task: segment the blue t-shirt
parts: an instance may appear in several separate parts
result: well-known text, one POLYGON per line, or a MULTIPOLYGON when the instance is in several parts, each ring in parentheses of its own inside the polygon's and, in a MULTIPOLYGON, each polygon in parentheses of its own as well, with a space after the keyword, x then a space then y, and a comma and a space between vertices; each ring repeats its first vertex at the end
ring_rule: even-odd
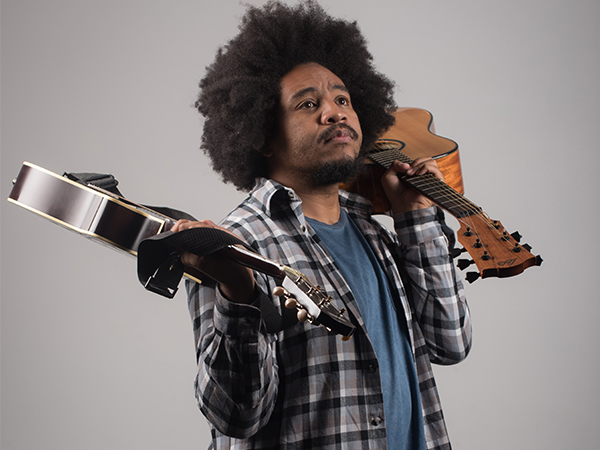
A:
POLYGON ((350 287, 356 299, 378 359, 383 392, 388 448, 406 450, 425 450, 425 442, 419 390, 410 346, 406 321, 403 311, 396 310, 387 279, 367 241, 343 209, 340 219, 336 224, 330 225, 308 218, 307 219, 330 254, 350 287))

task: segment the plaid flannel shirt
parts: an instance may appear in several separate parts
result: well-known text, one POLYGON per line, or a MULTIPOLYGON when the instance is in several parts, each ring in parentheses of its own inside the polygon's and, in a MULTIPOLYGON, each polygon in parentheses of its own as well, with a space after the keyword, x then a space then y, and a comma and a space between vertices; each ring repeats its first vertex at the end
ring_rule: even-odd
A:
MULTIPOLYGON (((189 306, 197 348, 198 373, 194 384, 199 407, 210 423, 213 449, 386 449, 386 426, 377 359, 352 292, 302 213, 301 200, 293 191, 270 180, 260 179, 249 197, 223 221, 222 225, 231 230, 264 256, 299 270, 331 297, 338 308, 344 307, 358 326, 352 338, 345 342, 321 326, 302 322, 274 334, 266 333, 258 307, 229 302, 215 289, 188 281, 189 306)), ((453 365, 465 358, 471 346, 471 324, 462 286, 448 252, 449 228, 443 224, 443 212, 434 207, 395 216, 395 234, 370 218, 370 204, 361 197, 340 191, 340 203, 367 239, 388 278, 398 309, 405 312, 419 385, 427 449, 451 449, 430 362, 453 365)), ((256 280, 263 294, 270 296, 277 280, 255 272, 256 280)), ((274 297, 275 306, 280 307, 279 299, 274 297)))

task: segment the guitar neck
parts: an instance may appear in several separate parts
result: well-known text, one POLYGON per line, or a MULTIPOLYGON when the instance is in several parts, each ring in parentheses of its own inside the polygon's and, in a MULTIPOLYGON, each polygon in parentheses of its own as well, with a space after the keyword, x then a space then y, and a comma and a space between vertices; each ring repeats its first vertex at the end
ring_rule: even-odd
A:
POLYGON ((238 263, 257 271, 281 280, 285 278, 286 275, 285 266, 276 262, 266 258, 259 254, 248 250, 240 245, 230 245, 219 251, 224 253, 225 255, 238 263))
MULTIPOLYGON (((456 217, 460 218, 482 213, 481 208, 466 198, 454 189, 430 173, 422 175, 411 176, 404 174, 400 175, 400 179, 404 182, 417 190, 456 217)), ((396 145, 387 146, 384 144, 377 145, 381 150, 368 154, 369 158, 386 169, 396 160, 410 164, 414 161, 399 150, 396 145)))

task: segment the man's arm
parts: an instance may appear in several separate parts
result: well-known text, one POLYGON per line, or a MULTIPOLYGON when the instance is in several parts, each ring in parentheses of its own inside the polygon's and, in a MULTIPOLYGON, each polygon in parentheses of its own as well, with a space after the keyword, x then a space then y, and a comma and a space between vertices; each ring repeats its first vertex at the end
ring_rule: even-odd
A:
POLYGON ((406 288, 433 362, 441 364, 452 364, 463 360, 468 354, 471 344, 471 322, 462 284, 457 275, 449 249, 448 237, 444 234, 449 228, 445 225, 442 211, 433 205, 429 199, 400 181, 398 174, 419 175, 430 173, 443 181, 444 177, 434 161, 430 158, 418 158, 410 165, 396 161, 383 176, 382 184, 392 207, 395 227, 402 250, 401 260, 402 268, 408 278, 409 284, 406 288))
MULTIPOLYGON (((202 412, 219 432, 235 438, 249 438, 268 422, 274 406, 277 393, 278 377, 275 349, 275 336, 266 333, 258 305, 265 294, 251 270, 221 256, 217 254, 201 257, 188 253, 182 254, 182 260, 185 265, 194 267, 217 281, 217 285, 212 287, 187 281, 189 309, 193 324, 197 352, 198 372, 195 383, 197 401, 202 412)), ((179 221, 173 228, 174 232, 196 227, 218 227, 210 221, 195 222, 179 221)))
POLYGON ((448 239, 444 233, 446 227, 443 220, 443 212, 436 207, 398 214, 394 216, 394 223, 402 250, 401 263, 408 279, 405 288, 412 303, 414 313, 422 331, 432 362, 449 365, 462 361, 467 355, 471 346, 471 321, 462 283, 458 277, 448 247, 448 239))
POLYGON ((263 326, 260 311, 256 306, 231 302, 224 297, 217 288, 211 288, 187 281, 189 310, 193 323, 197 353, 198 373, 195 382, 196 396, 200 409, 217 430, 226 435, 238 438, 247 438, 253 435, 268 422, 274 406, 277 394, 278 378, 278 370, 275 352, 275 335, 266 333, 263 326))

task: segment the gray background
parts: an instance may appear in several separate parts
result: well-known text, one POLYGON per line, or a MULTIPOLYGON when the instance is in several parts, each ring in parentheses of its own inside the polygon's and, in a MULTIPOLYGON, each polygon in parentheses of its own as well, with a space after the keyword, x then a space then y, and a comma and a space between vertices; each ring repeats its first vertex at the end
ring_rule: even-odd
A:
MULTIPOLYGON (((428 109, 434 114, 437 132, 459 142, 467 196, 512 231, 518 229, 546 262, 514 278, 481 280, 466 287, 474 324, 474 350, 463 364, 435 369, 452 440, 456 449, 593 449, 600 438, 598 373, 599 369, 598 233, 598 164, 600 3, 595 0, 404 0, 323 1, 332 14, 359 21, 380 70, 397 82, 397 104, 428 109)), ((8 197, 13 179, 25 159, 55 172, 86 171, 114 173, 124 194, 137 202, 168 205, 217 221, 244 197, 218 180, 198 147, 203 123, 193 108, 197 84, 219 45, 235 35, 244 7, 236 1, 60 0, 2 0, 2 198, 8 197)), ((169 301, 145 291, 136 279, 135 261, 82 238, 3 200, 1 204, 2 224, 1 396, 2 449, 192 449, 208 447, 208 429, 193 397, 194 349, 184 293, 169 301)))

